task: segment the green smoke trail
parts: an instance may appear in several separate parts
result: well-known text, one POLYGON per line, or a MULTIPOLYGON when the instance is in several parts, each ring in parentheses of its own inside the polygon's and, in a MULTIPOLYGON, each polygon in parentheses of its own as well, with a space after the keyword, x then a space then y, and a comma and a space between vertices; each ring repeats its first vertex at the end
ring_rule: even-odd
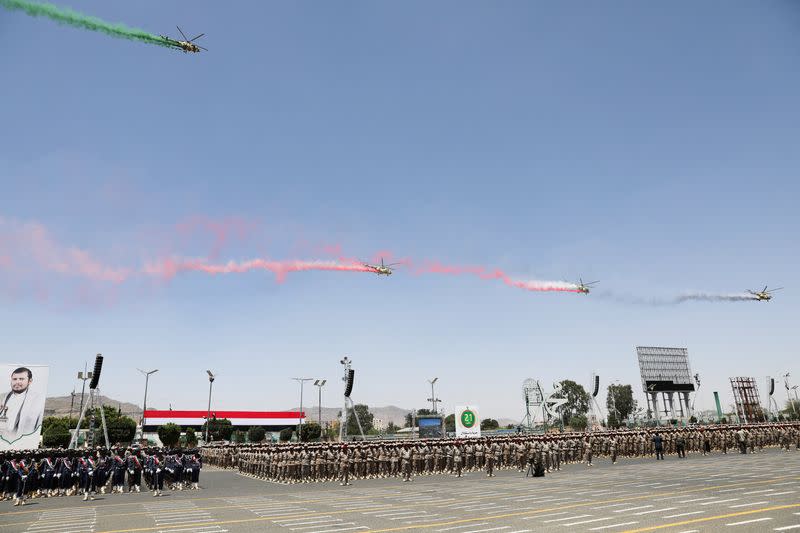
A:
POLYGON ((0 0, 0 5, 10 10, 22 11, 31 16, 38 17, 46 17, 58 23, 99 32, 118 38, 134 40, 167 47, 174 47, 174 43, 168 39, 155 35, 139 29, 129 28, 121 24, 112 24, 95 17, 84 15, 71 10, 46 3, 30 2, 22 0, 0 0))

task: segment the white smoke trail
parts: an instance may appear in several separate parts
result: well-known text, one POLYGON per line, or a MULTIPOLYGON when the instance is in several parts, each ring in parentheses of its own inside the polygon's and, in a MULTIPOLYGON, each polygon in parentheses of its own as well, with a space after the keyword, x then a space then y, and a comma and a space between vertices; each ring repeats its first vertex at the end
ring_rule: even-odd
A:
POLYGON ((759 300, 755 295, 747 293, 729 294, 719 294, 698 292, 696 293, 686 293, 679 296, 675 299, 675 303, 681 303, 687 301, 744 301, 759 300))
POLYGON ((698 292, 689 292, 670 298, 652 296, 650 297, 642 297, 629 294, 623 294, 606 291, 592 293, 596 298, 615 301, 621 303, 651 306, 670 306, 692 301, 717 302, 726 302, 749 301, 759 300, 756 296, 748 293, 733 293, 729 294, 698 292))

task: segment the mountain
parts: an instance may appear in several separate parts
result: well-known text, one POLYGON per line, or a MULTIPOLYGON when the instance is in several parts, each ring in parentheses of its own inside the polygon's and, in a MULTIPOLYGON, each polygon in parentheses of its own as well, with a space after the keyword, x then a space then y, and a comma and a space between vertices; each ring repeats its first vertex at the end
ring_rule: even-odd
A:
MULTIPOLYGON (((76 394, 74 398, 70 395, 46 398, 45 407, 45 416, 69 416, 71 411, 73 417, 78 417, 80 413, 81 399, 80 394, 76 394)), ((120 409, 122 413, 137 421, 141 415, 142 411, 139 406, 131 403, 122 402, 105 396, 101 396, 95 400, 95 404, 109 405, 114 407, 120 409)), ((89 401, 89 395, 87 392, 84 397, 84 401, 89 401)))

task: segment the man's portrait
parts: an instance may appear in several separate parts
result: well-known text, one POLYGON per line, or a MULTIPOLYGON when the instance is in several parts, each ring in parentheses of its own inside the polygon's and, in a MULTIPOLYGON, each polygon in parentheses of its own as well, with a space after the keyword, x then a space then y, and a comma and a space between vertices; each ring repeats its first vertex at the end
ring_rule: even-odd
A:
POLYGON ((8 379, 8 389, 4 389, 0 396, 0 448, 15 444, 24 439, 25 441, 34 440, 37 445, 43 416, 47 376, 47 367, 33 366, 0 365, 0 379, 8 379))

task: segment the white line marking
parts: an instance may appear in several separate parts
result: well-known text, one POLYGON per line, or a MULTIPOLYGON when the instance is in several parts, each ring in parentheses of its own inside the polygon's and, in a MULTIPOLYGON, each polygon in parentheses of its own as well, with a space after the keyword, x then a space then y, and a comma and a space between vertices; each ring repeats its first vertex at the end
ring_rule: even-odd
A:
POLYGON ((565 511, 563 512, 551 513, 547 514, 543 514, 532 516, 522 517, 523 520, 536 519, 551 516, 557 516, 565 514, 569 513, 567 512, 569 511, 565 511))
POLYGON ((766 501, 760 501, 758 502, 751 502, 743 504, 740 504, 729 506, 732 509, 744 507, 754 505, 767 504, 770 502, 766 501))
POLYGON ((768 494, 771 496, 774 496, 790 494, 794 494, 796 491, 788 491, 784 492, 768 494))
POLYGON ((585 514, 587 515, 581 515, 569 517, 565 517, 556 519, 546 520, 542 522, 544 523, 559 522, 559 521, 572 520, 589 517, 593 516, 591 515, 585 514))
POLYGON ((776 531, 783 531, 787 530, 800 528, 800 524, 796 524, 798 525, 793 525, 775 528, 773 529, 776 531))
POLYGON ((566 523, 561 525, 565 527, 569 527, 582 524, 591 523, 602 521, 611 520, 615 518, 616 517, 604 517, 606 518, 601 518, 586 520, 575 522, 566 523))
POLYGON ((696 511, 694 512, 689 512, 677 514, 669 515, 662 517, 663 518, 674 518, 704 513, 706 511, 696 511))
POLYGON ((669 508, 657 509, 645 511, 637 512, 632 514, 636 516, 652 513, 654 513, 668 511, 676 509, 676 507, 671 507, 669 508))
POLYGON ((625 512, 642 509, 651 508, 654 506, 652 505, 646 505, 642 506, 636 507, 631 508, 623 509, 613 511, 611 512, 618 513, 625 512))
POLYGON ((590 531, 596 531, 619 527, 636 524, 639 522, 637 521, 632 521, 628 522, 609 525, 590 528, 590 531))
POLYGON ((734 501, 737 501, 741 499, 739 498, 733 498, 731 499, 723 500, 719 500, 707 502, 700 503, 700 505, 712 505, 734 501))
POLYGON ((626 502, 624 503, 619 503, 608 505, 593 507, 590 509, 595 510, 604 509, 613 507, 617 507, 621 506, 630 505, 630 503, 626 502))
POLYGON ((771 517, 766 517, 762 518, 744 521, 731 523, 726 524, 726 526, 734 526, 747 524, 752 523, 766 521, 774 519, 771 517))
POLYGON ((465 533, 479 533, 484 532, 501 530, 510 529, 511 526, 502 526, 504 527, 491 528, 489 529, 471 530, 465 533))
POLYGON ((747 492, 742 493, 745 495, 747 495, 756 494, 768 492, 774 492, 775 489, 766 489, 762 490, 759 490, 747 492))
POLYGON ((472 524, 457 526, 441 529, 435 530, 439 532, 454 530, 457 529, 461 529, 467 527, 472 527, 477 525, 479 526, 483 525, 487 525, 489 523, 481 523, 477 524, 472 524))
POLYGON ((313 532, 311 533, 333 533, 339 531, 355 530, 360 529, 370 529, 364 526, 357 526, 355 527, 345 528, 341 528, 325 530, 321 530, 313 532))
POLYGON ((706 500, 713 499, 717 498, 715 497, 705 497, 703 498, 699 498, 687 500, 680 501, 677 503, 689 503, 706 500))

